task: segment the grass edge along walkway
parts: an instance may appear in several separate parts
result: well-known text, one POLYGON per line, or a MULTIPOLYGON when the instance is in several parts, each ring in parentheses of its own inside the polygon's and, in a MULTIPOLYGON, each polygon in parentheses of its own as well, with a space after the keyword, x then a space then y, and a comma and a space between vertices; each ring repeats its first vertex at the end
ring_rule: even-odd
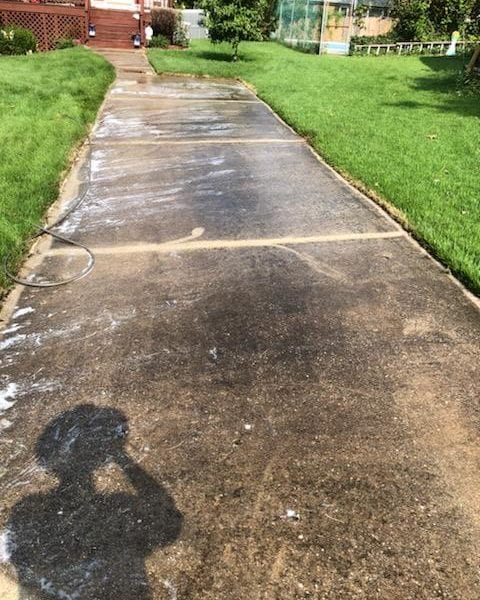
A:
POLYGON ((58 197, 61 183, 69 168, 76 149, 85 138, 90 126, 94 121, 108 89, 114 78, 114 69, 104 58, 84 48, 74 48, 26 56, 0 56, 0 116, 0 176, 0 299, 12 284, 3 271, 4 258, 10 256, 12 269, 18 268, 28 248, 28 240, 42 222, 47 209, 58 197))
POLYGON ((228 45, 215 46, 206 41, 193 41, 191 49, 183 51, 149 50, 150 62, 157 72, 233 78, 245 81, 283 119, 308 141, 326 162, 385 208, 464 283, 473 291, 480 295, 480 178, 477 173, 480 162, 480 100, 478 96, 459 93, 458 78, 466 59, 439 57, 318 57, 297 52, 274 43, 242 43, 239 62, 232 64, 228 45))

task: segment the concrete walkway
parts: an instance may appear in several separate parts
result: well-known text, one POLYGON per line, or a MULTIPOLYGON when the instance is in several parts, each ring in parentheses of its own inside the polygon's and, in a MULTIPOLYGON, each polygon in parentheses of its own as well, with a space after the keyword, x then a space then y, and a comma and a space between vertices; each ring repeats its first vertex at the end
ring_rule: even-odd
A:
MULTIPOLYGON (((399 599, 478 599, 480 595, 480 400, 479 396, 480 314, 472 300, 379 209, 339 179, 249 91, 238 83, 152 76, 142 54, 110 52, 119 72, 92 138, 91 180, 85 205, 62 226, 63 233, 93 248, 98 262, 90 277, 53 290, 17 289, 4 311, 0 389, 0 530, 0 598, 104 600, 399 599)), ((84 265, 85 255, 68 246, 43 244, 26 268, 37 277, 62 278, 84 265)), ((84 160, 71 178, 88 181, 88 161, 84 160)))

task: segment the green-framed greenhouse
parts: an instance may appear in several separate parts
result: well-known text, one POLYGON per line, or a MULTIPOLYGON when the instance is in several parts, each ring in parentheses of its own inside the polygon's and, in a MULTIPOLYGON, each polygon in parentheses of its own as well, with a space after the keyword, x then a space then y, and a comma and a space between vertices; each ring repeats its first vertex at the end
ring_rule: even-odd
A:
POLYGON ((390 16, 391 6, 391 0, 279 0, 276 8, 277 20, 277 28, 275 34, 275 38, 288 45, 313 52, 324 52, 342 54, 347 53, 352 35, 380 35, 386 33, 391 29, 393 21, 390 16), (357 10, 361 6, 363 11, 357 10))

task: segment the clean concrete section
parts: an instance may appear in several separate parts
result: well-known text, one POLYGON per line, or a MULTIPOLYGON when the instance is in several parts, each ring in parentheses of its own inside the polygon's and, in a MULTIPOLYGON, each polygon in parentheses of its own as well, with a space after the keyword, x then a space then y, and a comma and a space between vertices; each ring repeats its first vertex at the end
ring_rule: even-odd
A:
MULTIPOLYGON (((92 137, 91 175, 87 160, 79 170, 82 181, 91 180, 86 202, 62 227, 62 233, 91 247, 98 257, 94 272, 79 282, 53 290, 19 289, 5 309, 0 387, 1 598, 102 600, 161 599, 229 600, 262 599, 478 599, 480 595, 480 401, 479 396, 480 312, 459 286, 375 206, 339 179, 250 92, 237 83, 153 77, 141 54, 111 52, 119 73, 92 137)), ((83 265, 83 254, 59 243, 39 247, 40 256, 26 267, 35 277, 62 278, 83 265)))

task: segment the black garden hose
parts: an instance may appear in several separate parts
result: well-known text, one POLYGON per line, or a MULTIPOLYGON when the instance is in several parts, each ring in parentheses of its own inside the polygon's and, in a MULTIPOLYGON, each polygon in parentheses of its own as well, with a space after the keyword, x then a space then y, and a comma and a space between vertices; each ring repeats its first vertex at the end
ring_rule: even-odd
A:
MULTIPOLYGON (((88 275, 94 267, 95 261, 95 256, 89 248, 82 244, 67 238, 53 231, 57 227, 63 223, 84 201, 90 187, 92 175, 92 148, 89 135, 86 142, 88 148, 87 169, 88 173, 87 182, 83 190, 62 215, 52 224, 47 227, 38 226, 37 231, 29 240, 30 243, 36 239, 44 235, 48 235, 62 243, 74 246, 82 249, 88 254, 88 261, 87 266, 73 276, 63 280, 39 282, 32 281, 18 277, 9 270, 9 261, 10 255, 6 256, 3 263, 5 275, 18 284, 30 287, 41 288, 46 288, 55 287, 68 284, 78 280, 88 275)), ((61 115, 75 122, 80 122, 79 120, 68 115, 61 115)))

